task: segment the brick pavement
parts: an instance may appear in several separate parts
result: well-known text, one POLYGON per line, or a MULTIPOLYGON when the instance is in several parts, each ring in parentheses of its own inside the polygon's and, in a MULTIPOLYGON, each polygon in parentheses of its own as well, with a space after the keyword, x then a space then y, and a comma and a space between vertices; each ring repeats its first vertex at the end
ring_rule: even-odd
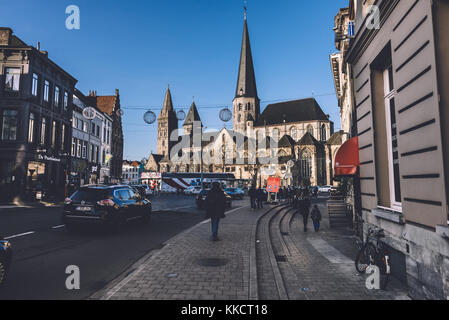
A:
MULTIPOLYGON (((183 233, 169 241, 165 247, 154 253, 125 278, 112 284, 91 298, 96 298, 117 300, 125 299, 174 300, 249 300, 257 289, 258 299, 278 299, 276 284, 273 280, 273 269, 269 257, 268 236, 276 233, 275 227, 279 225, 280 217, 273 218, 270 233, 268 228, 260 228, 270 219, 268 215, 261 217, 268 210, 255 212, 246 207, 232 211, 220 224, 219 236, 222 240, 218 242, 210 242, 210 224, 205 222, 183 233), (256 282, 259 286, 251 288, 256 282), (216 263, 220 266, 209 266, 216 263)), ((352 260, 352 256, 356 249, 349 232, 329 230, 325 211, 322 232, 315 234, 312 230, 305 234, 302 229, 302 220, 288 212, 282 222, 283 229, 290 227, 288 234, 284 234, 282 239, 273 237, 272 249, 276 255, 281 248, 288 248, 287 261, 277 263, 289 299, 405 299, 405 289, 394 281, 389 286, 388 291, 369 291, 365 288, 363 276, 357 275, 352 260)))

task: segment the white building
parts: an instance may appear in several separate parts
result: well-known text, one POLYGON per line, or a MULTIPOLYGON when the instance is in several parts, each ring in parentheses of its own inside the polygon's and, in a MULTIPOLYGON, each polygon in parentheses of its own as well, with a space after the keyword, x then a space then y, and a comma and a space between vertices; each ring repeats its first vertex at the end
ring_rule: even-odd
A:
POLYGON ((82 113, 84 109, 91 106, 86 103, 87 99, 79 90, 75 90, 73 97, 73 101, 74 107, 72 121, 72 145, 71 152, 72 160, 70 174, 71 182, 76 185, 95 184, 100 182, 102 162, 101 154, 103 145, 102 140, 102 130, 105 119, 105 115, 98 109, 94 107, 96 114, 94 119, 90 120, 85 118, 82 113))
POLYGON ((124 160, 123 162, 122 169, 122 179, 123 183, 131 185, 135 185, 140 183, 140 176, 141 174, 140 163, 136 161, 131 162, 129 161, 124 160))

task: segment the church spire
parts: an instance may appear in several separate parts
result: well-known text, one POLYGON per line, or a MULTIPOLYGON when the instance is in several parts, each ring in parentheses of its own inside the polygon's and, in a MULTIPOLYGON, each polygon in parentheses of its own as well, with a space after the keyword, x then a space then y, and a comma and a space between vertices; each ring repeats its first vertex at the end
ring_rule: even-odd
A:
POLYGON ((173 106, 172 98, 170 90, 170 87, 168 86, 166 93, 164 102, 163 107, 161 114, 166 114, 170 112, 170 111, 174 111, 173 106))
POLYGON ((185 121, 184 124, 185 125, 191 125, 195 123, 193 122, 201 122, 201 119, 198 112, 195 102, 192 102, 192 104, 189 111, 185 121))
POLYGON ((243 35, 241 51, 240 63, 239 68, 237 85, 235 97, 249 97, 258 98, 254 68, 251 49, 249 34, 247 23, 247 17, 246 12, 247 10, 245 2, 245 17, 243 35))

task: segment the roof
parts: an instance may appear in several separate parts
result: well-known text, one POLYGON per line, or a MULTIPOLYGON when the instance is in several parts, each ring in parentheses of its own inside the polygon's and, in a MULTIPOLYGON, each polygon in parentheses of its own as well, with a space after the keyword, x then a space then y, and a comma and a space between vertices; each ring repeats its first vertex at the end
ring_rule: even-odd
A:
POLYGON ((153 157, 153 158, 157 164, 163 159, 164 155, 155 154, 151 154, 150 157, 150 158, 153 157))
POLYGON ((288 135, 284 135, 279 141, 278 143, 278 147, 293 147, 296 143, 296 142, 292 137, 288 135))
POLYGON ((163 107, 161 111, 160 116, 165 115, 165 116, 170 112, 174 112, 173 104, 171 95, 170 88, 168 87, 166 92, 164 102, 163 107))
POLYGON ((328 117, 326 116, 317 102, 314 98, 309 98, 305 99, 295 100, 268 105, 263 112, 256 126, 272 125, 283 124, 285 119, 285 123, 290 123, 308 121, 329 121, 328 117))
POLYGON ((311 132, 306 132, 302 138, 297 142, 297 145, 316 145, 314 146, 320 145, 320 142, 314 138, 312 134, 309 133, 311 132))
POLYGON ((116 96, 97 96, 96 99, 96 104, 99 109, 103 112, 109 115, 112 115, 115 109, 116 101, 116 96))
POLYGON ((326 143, 326 144, 331 145, 342 145, 343 142, 342 137, 342 133, 343 132, 339 131, 333 134, 326 143))
POLYGON ((189 111, 185 121, 184 124, 184 125, 188 125, 192 124, 197 121, 201 122, 201 121, 196 105, 193 101, 189 111))
POLYGON ((242 97, 258 97, 256 83, 253 61, 249 36, 248 28, 246 19, 245 19, 243 35, 241 51, 240 63, 239 68, 237 85, 235 98, 242 97))

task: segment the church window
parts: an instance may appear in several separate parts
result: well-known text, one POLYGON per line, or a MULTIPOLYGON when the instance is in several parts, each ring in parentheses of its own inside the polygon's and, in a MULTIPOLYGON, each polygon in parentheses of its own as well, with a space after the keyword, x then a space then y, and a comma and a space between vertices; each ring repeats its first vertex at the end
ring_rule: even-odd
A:
POLYGON ((326 126, 323 124, 321 128, 321 139, 322 141, 326 141, 327 139, 326 130, 326 126))
POLYGON ((303 151, 301 155, 300 162, 301 174, 301 178, 306 179, 310 179, 312 175, 312 157, 309 151, 303 151))
POLYGON ((247 110, 251 110, 251 103, 248 103, 247 106, 247 110))
POLYGON ((238 122, 241 122, 241 115, 239 113, 238 118, 238 122))
POLYGON ((239 103, 238 108, 239 112, 240 111, 242 110, 242 105, 243 104, 239 103))
POLYGON ((280 133, 279 129, 275 128, 274 130, 273 128, 272 134, 272 138, 277 139, 281 138, 280 137, 280 133))
POLYGON ((307 132, 311 134, 313 137, 314 133, 313 130, 314 132, 314 130, 312 125, 308 125, 307 128, 307 132))
POLYGON ((290 130, 290 136, 295 140, 297 140, 297 129, 296 127, 292 127, 290 130))

